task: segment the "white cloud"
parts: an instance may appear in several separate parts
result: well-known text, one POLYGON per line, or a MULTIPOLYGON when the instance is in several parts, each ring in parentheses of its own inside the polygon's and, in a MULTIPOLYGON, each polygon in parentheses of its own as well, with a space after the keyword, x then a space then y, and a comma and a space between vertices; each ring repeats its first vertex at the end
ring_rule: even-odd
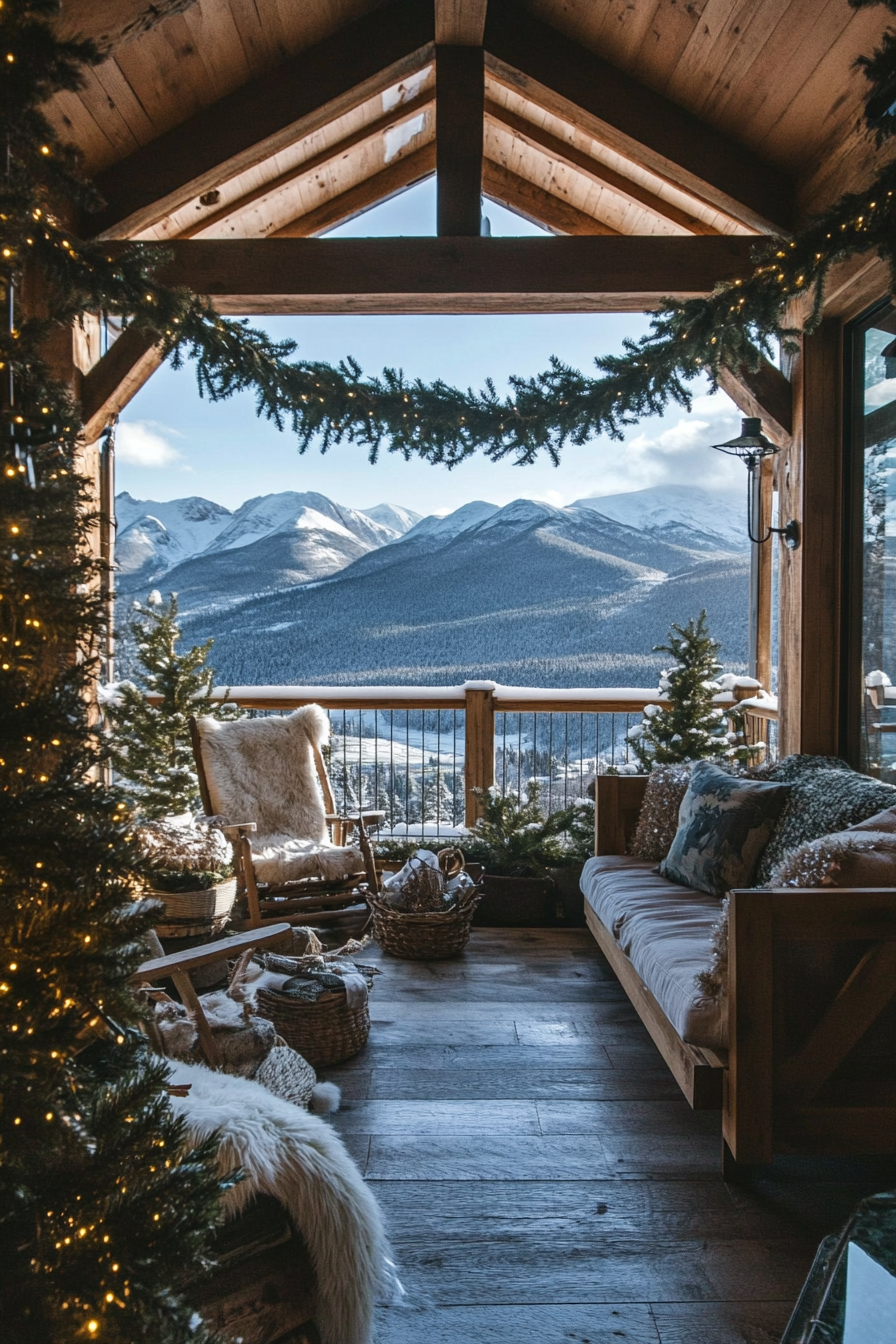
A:
POLYGON ((182 454, 169 442, 169 437, 178 433, 150 419, 121 422, 116 431, 116 456, 123 462, 136 466, 150 468, 161 468, 169 466, 179 461, 182 454))
POLYGON ((598 470, 592 474, 588 489, 581 494, 628 492, 665 484, 695 484, 707 489, 734 493, 744 488, 744 468, 737 460, 711 450, 713 444, 730 438, 739 432, 741 413, 725 394, 695 396, 692 413, 666 414, 663 418, 650 422, 642 429, 634 429, 622 444, 602 442, 596 452, 598 470))

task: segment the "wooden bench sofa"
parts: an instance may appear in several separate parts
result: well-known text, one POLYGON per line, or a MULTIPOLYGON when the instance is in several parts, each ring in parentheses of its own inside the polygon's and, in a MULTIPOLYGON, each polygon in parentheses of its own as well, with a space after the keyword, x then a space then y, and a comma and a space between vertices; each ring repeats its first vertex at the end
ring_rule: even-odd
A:
MULTIPOLYGON (((690 1104, 696 1109, 722 1108, 723 1172, 734 1179, 753 1165, 767 1163, 778 1153, 877 1155, 896 1153, 896 889, 825 889, 744 890, 731 893, 726 1043, 708 1048, 682 1038, 614 935, 585 899, 585 915, 589 927, 690 1104)), ((641 776, 601 776, 596 785, 596 856, 625 856, 640 810, 647 778, 641 776)), ((672 897, 687 900, 687 888, 679 888, 672 897)), ((613 883, 612 870, 602 880, 613 883)))

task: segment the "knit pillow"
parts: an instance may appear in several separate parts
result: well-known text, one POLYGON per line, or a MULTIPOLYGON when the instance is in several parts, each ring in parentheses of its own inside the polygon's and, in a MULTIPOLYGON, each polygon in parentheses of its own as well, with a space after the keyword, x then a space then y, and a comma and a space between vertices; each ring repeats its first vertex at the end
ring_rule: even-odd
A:
POLYGON ((789 852, 770 874, 769 887, 896 887, 896 834, 890 831, 852 829, 824 836, 789 852))
POLYGON ((665 765, 654 765, 647 780, 643 802, 630 848, 632 857, 657 862, 665 859, 673 843, 678 826, 679 810, 687 789, 690 776, 690 763, 665 765))
POLYGON ((700 760, 691 767, 689 784, 680 809, 679 824, 673 844, 665 861, 660 864, 659 873, 672 881, 721 897, 733 887, 751 887, 758 862, 786 803, 791 786, 779 783, 766 783, 734 777, 714 763, 700 760))
POLYGON ((896 787, 856 772, 844 762, 834 758, 794 755, 774 764, 750 771, 751 778, 792 784, 792 790, 788 803, 761 859, 756 875, 757 882, 767 884, 774 868, 784 860, 785 855, 810 841, 844 830, 896 805, 896 787))

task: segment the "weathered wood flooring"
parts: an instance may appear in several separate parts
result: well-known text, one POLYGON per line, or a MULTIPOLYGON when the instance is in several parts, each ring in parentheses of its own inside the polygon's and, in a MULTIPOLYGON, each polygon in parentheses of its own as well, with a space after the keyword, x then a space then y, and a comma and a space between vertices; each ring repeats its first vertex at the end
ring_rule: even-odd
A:
POLYGON ((343 1110, 333 1119, 386 1213, 407 1301, 379 1315, 378 1344, 659 1344, 777 1344, 821 1236, 837 1228, 857 1197, 882 1187, 880 1173, 834 1164, 786 1164, 744 1191, 721 1181, 718 1113, 692 1113, 587 931, 477 930, 465 956, 446 962, 407 963, 376 953, 383 971, 371 998, 372 1033, 365 1052, 342 1066, 321 1071, 343 1087, 343 1110))

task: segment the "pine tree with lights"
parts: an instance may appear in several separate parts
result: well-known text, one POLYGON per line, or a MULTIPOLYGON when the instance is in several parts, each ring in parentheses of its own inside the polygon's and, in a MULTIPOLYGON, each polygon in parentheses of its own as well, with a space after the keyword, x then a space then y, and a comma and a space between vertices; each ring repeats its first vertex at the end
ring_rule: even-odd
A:
POLYGON ((655 646, 655 651, 667 654, 674 660, 672 666, 661 673, 659 690, 667 696, 667 705, 647 705, 642 723, 629 730, 628 736, 641 767, 648 772, 654 766, 708 758, 739 757, 745 753, 737 731, 729 731, 726 712, 713 703, 721 688, 716 678, 721 668, 718 658, 720 646, 709 635, 706 610, 683 626, 673 624, 667 644, 655 646))
POLYGON ((199 715, 229 720, 243 716, 237 706, 224 705, 209 698, 215 676, 207 661, 214 640, 178 653, 180 637, 177 596, 172 593, 165 602, 155 589, 145 605, 135 604, 137 616, 129 625, 137 660, 136 682, 126 681, 115 686, 106 708, 111 728, 112 762, 139 814, 150 819, 192 810, 199 805, 199 786, 190 742, 189 717, 199 715))

